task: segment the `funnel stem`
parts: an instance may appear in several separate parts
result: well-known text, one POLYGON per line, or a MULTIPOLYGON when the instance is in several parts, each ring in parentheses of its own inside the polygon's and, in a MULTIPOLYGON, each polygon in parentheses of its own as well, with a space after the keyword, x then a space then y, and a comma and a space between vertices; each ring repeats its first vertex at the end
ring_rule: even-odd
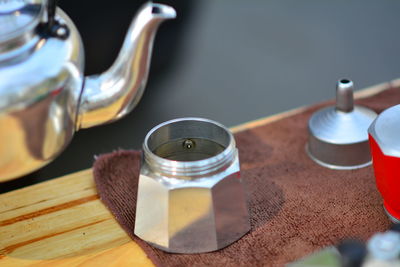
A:
POLYGON ((342 79, 337 82, 336 97, 336 109, 343 112, 350 112, 354 109, 353 96, 354 85, 352 81, 347 79, 342 79))

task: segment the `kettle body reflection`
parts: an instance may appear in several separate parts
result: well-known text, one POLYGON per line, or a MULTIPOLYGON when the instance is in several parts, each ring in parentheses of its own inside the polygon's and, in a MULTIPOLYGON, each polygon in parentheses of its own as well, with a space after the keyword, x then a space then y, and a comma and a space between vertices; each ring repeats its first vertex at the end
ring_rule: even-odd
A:
POLYGON ((81 39, 77 30, 68 16, 51 1, 39 0, 9 0, 0 2, 0 173, 0 182, 19 177, 38 169, 53 160, 70 143, 75 131, 111 122, 124 116, 134 108, 142 96, 147 80, 154 38, 159 25, 165 20, 175 18, 176 14, 173 8, 166 5, 147 3, 138 11, 129 28, 120 52, 114 63, 105 73, 83 77, 84 61, 84 53, 81 39))

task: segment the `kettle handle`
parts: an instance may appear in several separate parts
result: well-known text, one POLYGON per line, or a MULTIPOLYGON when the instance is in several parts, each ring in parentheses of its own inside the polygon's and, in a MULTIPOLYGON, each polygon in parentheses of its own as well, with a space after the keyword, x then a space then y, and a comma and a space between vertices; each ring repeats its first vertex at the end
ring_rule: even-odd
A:
POLYGON ((46 25, 48 30, 51 31, 51 29, 55 24, 55 16, 57 4, 58 0, 48 0, 47 3, 47 23, 46 25))
POLYGON ((61 24, 55 17, 57 8, 57 0, 48 0, 46 5, 47 17, 47 22, 43 23, 42 24, 39 28, 39 33, 46 37, 53 37, 58 38, 64 40, 68 38, 70 33, 69 29, 65 24, 61 24))

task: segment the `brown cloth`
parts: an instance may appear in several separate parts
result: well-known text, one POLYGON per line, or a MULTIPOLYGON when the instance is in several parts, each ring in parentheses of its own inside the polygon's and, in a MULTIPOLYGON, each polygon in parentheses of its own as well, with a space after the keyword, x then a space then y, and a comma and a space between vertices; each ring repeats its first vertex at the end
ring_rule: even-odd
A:
MULTIPOLYGON (((156 266, 279 266, 300 258, 322 247, 335 244, 346 238, 359 238, 366 241, 374 232, 387 230, 390 224, 383 210, 381 198, 375 186, 372 166, 357 170, 345 171, 332 170, 319 166, 306 155, 305 150, 308 135, 307 122, 313 112, 325 105, 334 103, 330 102, 311 107, 299 114, 235 134, 241 162, 242 177, 247 191, 251 220, 251 231, 238 241, 219 251, 210 253, 186 255, 182 254, 170 254, 151 247, 134 235, 135 206, 141 153, 137 151, 119 151, 99 156, 94 165, 94 175, 100 197, 132 239, 139 243, 156 266)), ((356 102, 370 107, 379 112, 390 106, 400 103, 400 88, 391 88, 376 95, 356 102)))

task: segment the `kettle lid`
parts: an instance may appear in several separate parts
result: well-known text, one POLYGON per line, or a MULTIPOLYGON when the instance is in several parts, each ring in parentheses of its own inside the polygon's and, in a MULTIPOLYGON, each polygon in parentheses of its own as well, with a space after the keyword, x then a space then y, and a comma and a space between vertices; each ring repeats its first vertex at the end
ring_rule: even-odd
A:
POLYGON ((32 31, 38 24, 41 20, 43 11, 45 6, 44 0, 0 0, 0 42, 4 42, 17 37, 29 31, 32 31))

